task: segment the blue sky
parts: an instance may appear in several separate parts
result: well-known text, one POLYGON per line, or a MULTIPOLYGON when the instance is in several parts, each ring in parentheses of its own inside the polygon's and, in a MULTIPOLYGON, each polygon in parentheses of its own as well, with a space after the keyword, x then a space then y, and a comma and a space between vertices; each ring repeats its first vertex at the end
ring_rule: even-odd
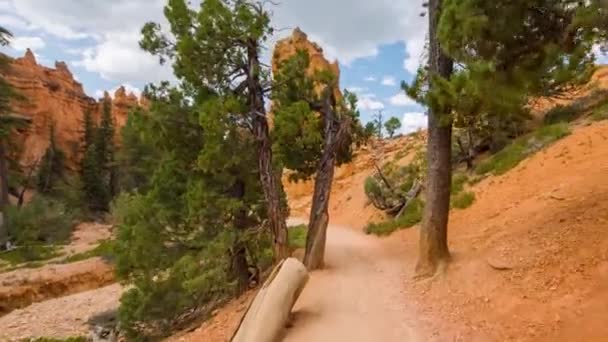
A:
MULTIPOLYGON (((419 16, 422 0, 401 1, 379 0, 372 2, 368 0, 283 0, 279 6, 272 8, 273 22, 279 33, 270 44, 290 33, 293 28, 299 27, 308 34, 310 39, 322 46, 328 59, 338 59, 341 67, 341 86, 357 93, 363 121, 368 122, 377 110, 383 110, 385 118, 395 116, 403 120, 405 133, 424 126, 426 121, 422 108, 406 98, 400 88, 401 80, 410 81, 422 57, 425 34, 425 19, 419 16)), ((158 66, 157 59, 138 49, 139 29, 146 21, 164 22, 162 9, 167 0, 57 0, 51 1, 29 0, 0 0, 0 24, 14 33, 11 47, 2 50, 11 56, 22 56, 27 48, 31 48, 40 64, 53 67, 56 60, 65 61, 77 80, 82 83, 88 95, 97 97, 122 85, 137 93, 145 84, 172 78, 171 68, 158 66)))

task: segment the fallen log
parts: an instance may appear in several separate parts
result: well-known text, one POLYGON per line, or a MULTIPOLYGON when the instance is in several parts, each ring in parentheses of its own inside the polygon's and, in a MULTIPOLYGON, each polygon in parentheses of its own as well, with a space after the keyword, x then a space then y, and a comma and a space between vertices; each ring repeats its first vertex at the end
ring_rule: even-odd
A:
POLYGON ((305 266, 299 260, 292 258, 287 258, 276 266, 262 287, 245 313, 239 326, 231 339, 231 342, 275 342, 278 338, 287 324, 291 310, 297 299, 301 293, 309 278, 308 272, 305 266))

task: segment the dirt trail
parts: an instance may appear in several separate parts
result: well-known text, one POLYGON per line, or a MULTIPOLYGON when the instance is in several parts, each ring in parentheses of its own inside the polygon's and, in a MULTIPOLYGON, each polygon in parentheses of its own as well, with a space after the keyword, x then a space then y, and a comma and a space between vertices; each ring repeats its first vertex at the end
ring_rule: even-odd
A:
POLYGON ((331 225, 328 233, 326 263, 326 269, 314 273, 294 308, 293 326, 286 331, 285 342, 332 341, 366 342, 371 341, 418 341, 413 314, 404 304, 408 302, 404 297, 402 288, 405 266, 398 256, 398 250, 388 241, 366 236, 359 231, 341 226, 331 225))

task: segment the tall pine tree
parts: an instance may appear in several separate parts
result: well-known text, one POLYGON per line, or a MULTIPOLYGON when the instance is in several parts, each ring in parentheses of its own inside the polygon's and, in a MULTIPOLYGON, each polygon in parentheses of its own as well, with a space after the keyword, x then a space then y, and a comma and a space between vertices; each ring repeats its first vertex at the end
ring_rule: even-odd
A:
POLYGON ((51 194, 58 182, 64 180, 65 153, 60 149, 56 142, 56 136, 55 125, 54 123, 50 125, 49 141, 49 145, 44 154, 40 162, 38 173, 37 189, 39 193, 46 194, 51 194))
POLYGON ((263 4, 242 0, 209 0, 202 2, 198 11, 190 9, 185 0, 169 0, 164 12, 170 25, 171 36, 166 35, 157 23, 147 23, 143 29, 144 36, 140 44, 146 50, 158 56, 161 62, 172 60, 176 76, 190 89, 194 92, 193 97, 200 96, 201 90, 211 90, 226 101, 236 100, 244 105, 239 113, 229 113, 232 124, 248 129, 256 138, 258 168, 262 187, 266 202, 269 230, 273 233, 275 255, 278 261, 288 256, 286 220, 286 212, 282 198, 282 186, 276 164, 273 160, 272 142, 270 136, 265 100, 271 88, 271 70, 260 61, 261 50, 273 31, 270 25, 269 13, 263 8, 263 4))

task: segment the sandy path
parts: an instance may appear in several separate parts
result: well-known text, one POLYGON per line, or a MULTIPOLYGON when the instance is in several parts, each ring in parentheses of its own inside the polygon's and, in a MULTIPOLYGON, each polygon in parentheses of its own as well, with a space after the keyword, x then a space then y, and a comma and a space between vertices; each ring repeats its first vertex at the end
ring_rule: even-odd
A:
POLYGON ((311 341, 321 342, 328 341, 371 342, 375 341, 396 342, 414 341, 419 340, 414 331, 413 313, 406 311, 405 303, 407 302, 402 290, 405 273, 403 261, 396 257, 397 251, 385 241, 364 235, 361 231, 333 225, 328 231, 326 269, 313 273, 309 282, 294 308, 294 316, 293 327, 287 329, 284 341, 288 342, 311 341))

